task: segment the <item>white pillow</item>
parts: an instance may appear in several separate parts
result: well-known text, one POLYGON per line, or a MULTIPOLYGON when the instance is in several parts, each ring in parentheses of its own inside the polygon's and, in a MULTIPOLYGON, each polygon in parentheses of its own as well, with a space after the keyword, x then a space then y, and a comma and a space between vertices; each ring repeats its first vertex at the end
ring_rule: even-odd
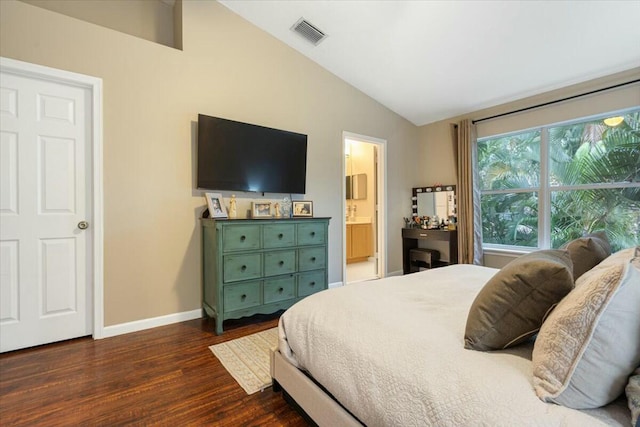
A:
POLYGON ((532 358, 535 391, 541 400, 577 409, 595 408, 606 405, 621 395, 633 370, 640 365, 640 270, 633 265, 639 261, 618 256, 616 261, 594 268, 580 277, 576 286, 557 306, 542 325, 534 346, 532 358))

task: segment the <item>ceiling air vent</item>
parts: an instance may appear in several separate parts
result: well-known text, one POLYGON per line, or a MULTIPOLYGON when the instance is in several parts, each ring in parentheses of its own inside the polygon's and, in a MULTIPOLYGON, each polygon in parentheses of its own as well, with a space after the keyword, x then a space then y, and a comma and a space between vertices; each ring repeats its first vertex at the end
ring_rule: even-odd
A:
POLYGON ((314 45, 318 45, 325 37, 326 39, 326 34, 310 23, 303 18, 300 18, 290 29, 303 37, 314 45))

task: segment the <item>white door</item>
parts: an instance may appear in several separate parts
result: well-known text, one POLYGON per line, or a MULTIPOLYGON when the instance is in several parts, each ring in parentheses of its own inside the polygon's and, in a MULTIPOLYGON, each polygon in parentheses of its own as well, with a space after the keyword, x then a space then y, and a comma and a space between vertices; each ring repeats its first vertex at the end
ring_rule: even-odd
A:
POLYGON ((2 72, 0 80, 0 352, 8 351, 92 334, 91 238, 91 129, 91 97, 87 88, 2 72))

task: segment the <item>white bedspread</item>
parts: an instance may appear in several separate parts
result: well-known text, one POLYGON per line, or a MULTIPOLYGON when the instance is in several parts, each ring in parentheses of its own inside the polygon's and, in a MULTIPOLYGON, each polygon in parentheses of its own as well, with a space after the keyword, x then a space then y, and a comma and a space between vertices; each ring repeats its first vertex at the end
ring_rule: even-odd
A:
POLYGON ((475 425, 498 426, 555 426, 630 425, 628 410, 621 401, 611 405, 604 410, 578 411, 540 401, 533 391, 531 369, 531 345, 524 345, 508 351, 482 352, 464 349, 463 338, 468 310, 477 292, 497 270, 473 265, 456 265, 398 277, 356 284, 321 292, 306 298, 287 310, 279 321, 279 350, 293 365, 306 371, 321 384, 347 409, 367 426, 470 426, 475 425))

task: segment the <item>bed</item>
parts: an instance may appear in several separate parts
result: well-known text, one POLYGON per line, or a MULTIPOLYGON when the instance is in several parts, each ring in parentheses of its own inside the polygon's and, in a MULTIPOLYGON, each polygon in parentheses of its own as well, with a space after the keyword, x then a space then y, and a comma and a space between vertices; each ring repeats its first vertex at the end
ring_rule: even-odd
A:
POLYGON ((526 343, 501 351, 477 351, 464 348, 465 325, 470 307, 481 289, 499 270, 471 265, 454 265, 446 267, 328 290, 304 299, 285 312, 280 319, 278 349, 272 353, 272 374, 275 390, 282 388, 317 425, 338 426, 360 425, 375 426, 453 426, 468 425, 597 426, 612 425, 629 426, 631 418, 624 396, 599 409, 579 410, 540 401, 532 387, 532 343, 526 343))

